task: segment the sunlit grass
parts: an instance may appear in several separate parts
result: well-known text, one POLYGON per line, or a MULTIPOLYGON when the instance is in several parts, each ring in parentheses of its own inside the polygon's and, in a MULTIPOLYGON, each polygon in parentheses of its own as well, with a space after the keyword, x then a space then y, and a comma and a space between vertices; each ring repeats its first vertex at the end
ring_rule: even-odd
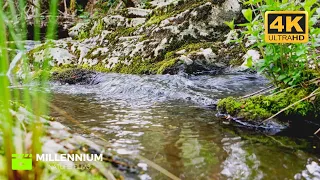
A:
MULTIPOLYGON (((23 86, 19 89, 15 88, 11 89, 9 85, 18 85, 21 83, 13 77, 10 82, 7 74, 11 60, 10 51, 7 49, 16 49, 25 53, 24 43, 27 38, 27 25, 25 12, 27 0, 9 1, 4 1, 0 0, 0 48, 1 52, 0 63, 0 105, 1 109, 0 113, 1 129, 2 129, 0 145, 3 150, 0 155, 3 156, 4 166, 3 166, 5 177, 9 179, 19 179, 23 177, 23 179, 41 179, 42 175, 42 169, 41 164, 36 161, 34 162, 32 171, 13 171, 11 167, 12 154, 28 154, 32 153, 34 158, 41 153, 41 138, 44 133, 44 129, 39 117, 48 113, 47 103, 48 97, 46 89, 48 77, 48 73, 44 73, 32 86, 23 86), (32 141, 30 149, 26 149, 25 145, 24 128, 17 120, 10 111, 16 108, 13 102, 19 100, 19 106, 23 106, 35 115, 27 129, 32 131, 32 141)), ((57 8, 58 0, 50 0, 49 21, 45 39, 48 40, 54 39, 57 26, 57 8)), ((35 4, 34 25, 34 36, 36 41, 40 41, 40 26, 41 22, 40 17, 41 10, 40 9, 42 1, 37 0, 35 4)), ((30 65, 25 55, 23 55, 19 63, 25 78, 21 81, 25 85, 31 82, 29 74, 29 69, 30 65)), ((39 66, 35 66, 35 70, 45 70, 49 68, 49 59, 45 59, 39 66)))
MULTIPOLYGON (((32 72, 41 72, 41 74, 37 79, 33 79, 31 75, 31 62, 26 55, 25 42, 27 39, 27 19, 25 15, 26 6, 30 6, 26 0, 8 0, 6 1, 0 0, 0 99, 0 126, 1 130, 0 135, 0 179, 46 179, 49 177, 48 173, 54 173, 50 168, 45 168, 45 165, 35 160, 37 154, 42 154, 42 138, 45 134, 44 124, 40 120, 42 116, 49 114, 48 110, 49 95, 47 90, 50 68, 50 58, 44 58, 43 62, 32 64, 32 72), (12 154, 32 154, 33 162, 33 171, 12 171, 12 154), (19 79, 15 77, 11 78, 7 76, 10 65, 15 53, 11 49, 16 49, 23 54, 18 64, 23 78, 19 79), (27 123, 19 122, 17 117, 13 115, 12 110, 16 110, 21 106, 25 107, 31 114, 36 115, 31 117, 31 123, 27 123), (27 142, 26 133, 32 133, 31 142, 27 142)), ((34 26, 33 33, 34 41, 48 41, 56 39, 57 25, 58 0, 49 0, 49 10, 48 14, 49 20, 45 37, 41 37, 40 33, 41 17, 42 16, 40 8, 43 1, 39 0, 33 1, 34 10, 33 21, 34 26)), ((139 155, 138 159, 145 161, 152 167, 172 179, 179 179, 163 168, 139 155)), ((103 176, 109 179, 114 179, 112 174, 108 174, 108 171, 102 166, 99 170, 103 176)), ((69 176, 66 170, 61 170, 59 174, 60 179, 75 177, 73 174, 69 176)), ((89 174, 84 175, 77 179, 88 179, 82 178, 89 174)), ((71 11, 75 8, 71 6, 71 11)), ((102 177, 98 175, 98 180, 102 177)), ((85 127, 82 129, 89 129, 85 127)))

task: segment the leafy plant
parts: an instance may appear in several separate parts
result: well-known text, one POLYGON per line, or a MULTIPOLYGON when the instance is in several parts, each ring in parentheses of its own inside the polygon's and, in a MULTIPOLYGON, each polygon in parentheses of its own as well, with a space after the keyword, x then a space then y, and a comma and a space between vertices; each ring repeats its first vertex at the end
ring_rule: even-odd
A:
MULTIPOLYGON (((249 66, 256 69, 266 75, 276 85, 282 87, 297 85, 303 82, 311 79, 319 75, 320 70, 319 65, 320 61, 317 53, 317 49, 320 45, 320 41, 319 37, 320 33, 320 29, 314 26, 320 16, 320 10, 318 0, 298 1, 294 1, 285 0, 281 1, 271 0, 248 0, 243 3, 248 7, 252 7, 247 9, 242 10, 243 15, 248 22, 237 26, 245 28, 238 40, 232 41, 243 45, 243 40, 250 42, 249 48, 259 50, 263 58, 256 64, 248 63, 249 66), (272 10, 281 11, 289 10, 292 11, 304 10, 308 12, 309 16, 309 26, 310 32, 309 43, 305 44, 271 44, 265 42, 264 31, 264 15, 266 11, 274 11, 272 10)), ((227 22, 228 26, 232 29, 235 29, 231 22, 227 22)))
POLYGON ((234 19, 233 20, 229 22, 225 22, 226 25, 232 30, 236 29, 235 28, 234 19))

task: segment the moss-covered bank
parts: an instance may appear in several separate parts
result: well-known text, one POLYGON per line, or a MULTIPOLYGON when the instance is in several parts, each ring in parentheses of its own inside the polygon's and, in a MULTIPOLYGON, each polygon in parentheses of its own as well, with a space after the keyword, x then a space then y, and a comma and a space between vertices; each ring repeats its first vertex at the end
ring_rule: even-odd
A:
MULTIPOLYGON (((247 99, 238 99, 233 97, 229 97, 221 100, 218 103, 218 110, 224 113, 230 114, 231 116, 247 120, 248 121, 253 121, 260 122, 270 117, 274 114, 278 112, 292 104, 310 95, 316 88, 316 87, 303 88, 301 87, 299 88, 290 88, 282 92, 276 93, 272 95, 264 95, 254 96, 247 99)), ((280 114, 279 119, 289 120, 293 120, 308 119, 316 120, 320 118, 320 96, 315 96, 315 97, 308 99, 297 104, 280 114)))

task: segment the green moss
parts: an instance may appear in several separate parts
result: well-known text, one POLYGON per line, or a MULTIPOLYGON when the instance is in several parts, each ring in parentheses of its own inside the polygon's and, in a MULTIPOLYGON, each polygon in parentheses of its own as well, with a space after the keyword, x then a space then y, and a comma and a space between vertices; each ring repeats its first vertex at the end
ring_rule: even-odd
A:
POLYGON ((153 69, 157 71, 157 74, 162 74, 168 69, 176 65, 178 61, 178 59, 176 58, 173 59, 165 60, 158 63, 157 63, 153 69))
POLYGON ((169 59, 174 57, 175 56, 175 52, 177 51, 170 51, 165 54, 165 59, 169 59))
MULTIPOLYGON (((186 49, 186 53, 199 50, 201 48, 215 47, 214 43, 210 42, 198 42, 200 43, 179 44, 179 46, 172 47, 167 49, 172 49, 172 51, 168 51, 160 58, 154 59, 156 58, 146 59, 139 56, 133 57, 120 57, 119 61, 114 67, 110 69, 105 67, 105 63, 103 63, 103 60, 107 60, 108 54, 104 55, 97 53, 96 55, 92 55, 93 51, 100 47, 93 48, 90 52, 88 52, 85 58, 90 59, 98 59, 98 64, 93 66, 88 66, 90 65, 85 64, 78 66, 72 66, 71 68, 79 68, 101 72, 113 72, 129 74, 159 74, 170 73, 175 70, 174 67, 178 65, 180 62, 177 55, 175 53, 180 50, 186 49), (124 61, 128 61, 129 59, 131 63, 129 65, 124 61)), ((132 28, 127 28, 122 31, 118 31, 113 33, 109 38, 120 36, 124 34, 130 34, 136 29, 132 28)), ((60 71, 71 67, 69 66, 63 66, 56 69, 56 66, 53 71, 60 71)))
POLYGON ((137 27, 123 28, 119 28, 114 32, 110 34, 108 34, 106 38, 108 39, 111 44, 115 44, 118 40, 119 37, 124 37, 132 35, 139 27, 138 25, 137 27))
MULTIPOLYGON (((281 110, 307 96, 311 93, 313 88, 305 89, 307 88, 297 88, 289 90, 274 95, 266 96, 257 96, 242 100, 240 100, 230 97, 223 99, 218 102, 218 109, 223 113, 227 113, 233 116, 238 117, 244 118, 248 120, 263 120, 268 118, 281 110)), ((287 116, 310 117, 315 117, 319 116, 319 97, 314 102, 304 101, 292 107, 284 112, 283 115, 287 116)))
POLYGON ((83 58, 90 59, 98 59, 99 62, 101 62, 107 58, 108 56, 108 54, 102 54, 102 53, 101 51, 94 55, 93 56, 93 52, 97 50, 97 49, 101 47, 97 46, 93 48, 86 54, 87 55, 83 58))
POLYGON ((154 24, 158 24, 162 21, 172 16, 170 15, 172 14, 162 14, 164 15, 156 16, 158 15, 153 16, 147 21, 145 25, 148 27, 154 24))
POLYGON ((212 42, 199 42, 197 43, 193 43, 187 44, 181 47, 179 50, 186 49, 187 53, 188 52, 196 51, 202 48, 204 49, 209 48, 213 48, 211 49, 216 50, 218 47, 212 42))
POLYGON ((244 61, 243 59, 239 58, 237 59, 232 59, 229 64, 236 67, 242 65, 244 61))
MULTIPOLYGON (((52 48, 54 47, 54 43, 49 41, 50 42, 47 42, 38 46, 27 52, 27 57, 31 60, 33 60, 33 58, 34 54, 35 54, 42 51, 43 50, 47 49, 52 48)), ((32 64, 33 61, 31 61, 32 64)))
POLYGON ((218 106, 219 109, 225 113, 228 113, 232 115, 236 115, 236 114, 239 110, 240 108, 241 110, 242 103, 240 102, 236 99, 232 97, 228 97, 226 98, 225 98, 219 101, 218 106))
POLYGON ((149 2, 151 1, 147 1, 146 3, 145 1, 144 8, 145 9, 151 9, 155 7, 149 2))
POLYGON ((197 52, 202 48, 204 49, 208 48, 212 48, 214 50, 212 51, 217 51, 218 47, 218 46, 215 45, 214 42, 195 42, 187 43, 189 42, 184 42, 185 44, 179 42, 175 45, 172 45, 171 43, 170 47, 167 48, 169 51, 168 50, 164 56, 164 59, 172 59, 176 57, 177 57, 176 52, 180 51, 181 50, 186 50, 186 53, 197 52))
POLYGON ((137 56, 132 59, 130 64, 128 65, 124 63, 124 60, 130 57, 123 57, 120 61, 115 67, 110 70, 113 72, 117 72, 127 74, 153 74, 155 73, 151 71, 153 65, 152 60, 148 59, 144 59, 140 56, 137 56))
POLYGON ((93 36, 95 36, 99 34, 104 30, 104 26, 105 24, 103 20, 102 19, 98 19, 100 20, 97 20, 97 24, 98 23, 93 32, 93 36))
MULTIPOLYGON (((137 56, 133 58, 129 57, 121 57, 118 63, 111 69, 105 70, 108 68, 106 68, 101 65, 97 65, 90 69, 93 70, 103 72, 115 72, 129 74, 162 74, 167 72, 165 71, 177 65, 179 62, 177 55, 175 55, 176 52, 185 48, 187 52, 190 52, 198 50, 201 48, 209 48, 207 47, 215 48, 216 46, 211 42, 201 42, 199 43, 193 43, 185 45, 177 49, 171 50, 173 51, 168 51, 162 58, 158 59, 145 59, 140 56, 137 56), (124 62, 127 58, 127 60, 129 59, 131 63, 130 65, 125 64, 124 62)), ((103 57, 104 60, 107 57, 103 57)), ((93 57, 87 57, 90 58, 95 58, 93 57)))
POLYGON ((77 37, 78 40, 82 40, 90 37, 90 33, 88 31, 82 30, 77 37))
POLYGON ((63 71, 72 69, 77 68, 85 69, 94 71, 107 73, 109 72, 113 72, 127 74, 163 74, 168 69, 175 66, 179 62, 177 58, 167 59, 157 62, 153 59, 145 59, 140 56, 135 56, 137 57, 131 58, 131 62, 129 65, 123 62, 127 59, 130 59, 130 57, 122 57, 120 58, 118 63, 114 65, 114 67, 110 69, 105 67, 105 65, 101 62, 96 65, 92 66, 90 66, 86 64, 79 66, 67 66, 55 67, 51 70, 51 74, 53 72, 63 72, 63 71))
POLYGON ((141 35, 143 36, 139 39, 139 43, 140 42, 147 40, 149 37, 148 36, 144 34, 145 35, 141 35))
POLYGON ((105 67, 102 63, 98 63, 98 64, 94 66, 90 66, 86 64, 83 65, 78 67, 79 68, 81 68, 94 71, 99 72, 107 73, 111 71, 107 68, 105 68, 105 67))
POLYGON ((171 60, 181 55, 178 55, 175 53, 181 50, 186 50, 186 54, 189 54, 193 52, 197 52, 202 48, 204 49, 209 48, 213 49, 214 52, 218 51, 218 46, 216 46, 214 42, 195 42, 197 43, 192 43, 180 44, 178 43, 179 45, 168 47, 171 51, 167 51, 165 55, 164 54, 164 59, 167 60, 171 60))
POLYGON ((225 62, 228 64, 236 67, 242 65, 244 61, 240 54, 242 54, 247 53, 241 48, 242 47, 238 45, 234 45, 231 49, 231 47, 225 47, 229 50, 228 51, 222 54, 220 58, 223 59, 224 59, 224 56, 225 58, 227 53, 228 57, 232 57, 235 59, 225 59, 225 62))
POLYGON ((210 0, 179 0, 176 6, 176 2, 158 9, 155 11, 154 12, 148 21, 147 20, 146 26, 150 26, 154 24, 158 24, 162 21, 168 18, 176 15, 189 9, 192 9, 201 5, 205 4, 206 2, 210 2, 210 0))
POLYGON ((62 72, 68 69, 78 68, 77 67, 76 65, 68 64, 67 65, 63 65, 59 67, 55 66, 56 67, 51 68, 50 72, 52 73, 53 72, 62 72))

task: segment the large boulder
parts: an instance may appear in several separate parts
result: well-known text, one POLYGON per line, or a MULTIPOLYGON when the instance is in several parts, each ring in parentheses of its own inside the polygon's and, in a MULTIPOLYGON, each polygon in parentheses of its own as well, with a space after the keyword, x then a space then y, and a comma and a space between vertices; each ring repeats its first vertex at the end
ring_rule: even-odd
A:
MULTIPOLYGON (((237 18, 241 11, 241 6, 237 0, 222 0, 218 2, 214 1, 186 0, 175 1, 168 4, 160 0, 150 2, 158 4, 155 9, 151 10, 132 8, 128 8, 124 14, 122 10, 120 14, 108 15, 104 18, 94 19, 87 23, 81 23, 70 29, 70 34, 73 38, 55 42, 50 47, 49 51, 53 60, 51 66, 60 66, 72 64, 77 67, 87 68, 98 71, 127 73, 146 74, 166 73, 175 74, 181 72, 192 74, 198 74, 203 72, 216 73, 220 72, 230 65, 229 61, 233 61, 239 54, 238 51, 231 50, 228 46, 218 41, 225 41, 225 35, 228 29, 224 22, 237 18)), ((43 52, 41 48, 36 48, 28 53, 31 59, 43 59, 43 52)))
POLYGON ((58 66, 74 64, 77 62, 76 57, 76 56, 69 52, 64 45, 65 44, 60 44, 60 46, 55 46, 51 44, 52 42, 49 43, 37 46, 35 49, 31 50, 28 54, 29 59, 36 63, 41 63, 45 61, 45 60, 49 60, 49 64, 52 66, 58 66))
POLYGON ((152 26, 146 29, 147 31, 151 31, 151 35, 156 38, 160 38, 165 35, 178 36, 182 40, 194 39, 198 39, 214 40, 221 39, 226 32, 226 26, 224 22, 233 20, 240 14, 241 10, 241 6, 237 0, 226 0, 220 5, 209 2, 192 9, 188 9, 174 16, 168 18, 161 21, 159 26, 152 26))

